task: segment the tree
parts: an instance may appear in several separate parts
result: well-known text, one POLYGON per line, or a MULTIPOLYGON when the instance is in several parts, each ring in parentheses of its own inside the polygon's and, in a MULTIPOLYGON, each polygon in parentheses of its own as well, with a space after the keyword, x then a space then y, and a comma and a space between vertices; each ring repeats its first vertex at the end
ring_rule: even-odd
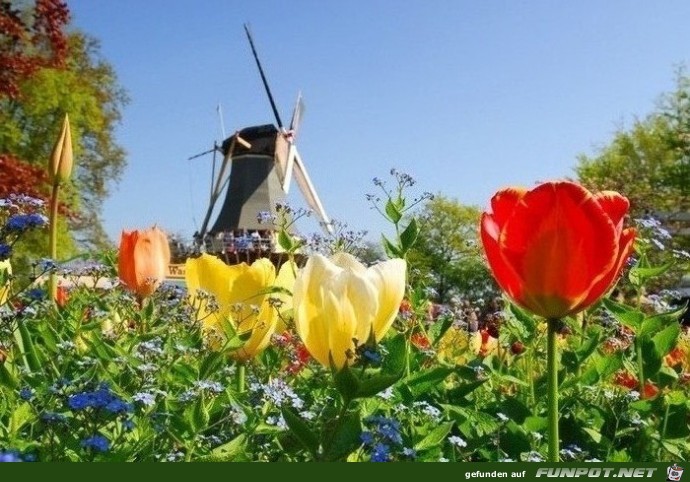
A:
POLYGON ((20 91, 20 83, 41 67, 60 67, 64 62, 67 51, 67 42, 64 28, 69 19, 69 12, 65 3, 60 0, 36 0, 33 12, 14 6, 11 1, 4 0, 0 2, 0 51, 0 96, 17 97, 20 91))
POLYGON ((637 224, 642 229, 641 237, 654 240, 644 248, 650 261, 659 265, 667 263, 669 254, 663 251, 657 252, 652 246, 678 248, 671 256, 681 259, 667 275, 659 279, 659 285, 672 285, 685 268, 682 253, 690 249, 690 230, 687 222, 690 204, 690 80, 680 69, 677 74, 675 91, 663 96, 658 108, 644 119, 635 121, 630 129, 621 129, 614 134, 612 141, 593 156, 580 155, 575 171, 581 183, 593 190, 616 190, 627 196, 631 203, 631 218, 643 220, 637 224), (663 239, 668 233, 672 234, 670 239, 663 239))
MULTIPOLYGON (((114 139, 114 129, 121 119, 121 110, 128 100, 111 65, 100 56, 99 45, 96 40, 81 32, 64 33, 65 22, 39 20, 53 12, 62 12, 61 5, 66 10, 64 3, 58 0, 39 0, 34 11, 13 9, 8 1, 2 1, 0 21, 14 25, 21 21, 28 32, 39 32, 9 49, 6 39, 0 42, 4 56, 8 58, 37 59, 30 68, 16 68, 14 74, 8 76, 7 89, 0 88, 0 152, 33 166, 45 167, 65 113, 69 113, 72 129, 75 158, 75 171, 67 189, 66 202, 72 215, 69 220, 70 230, 82 247, 92 248, 106 246, 107 240, 100 218, 101 205, 109 192, 110 183, 118 180, 125 166, 125 152, 114 139), (56 45, 58 33, 63 33, 65 42, 64 56, 56 45), (51 27, 42 27, 43 22, 51 27)), ((0 184, 7 185, 8 181, 0 178, 0 184)))
POLYGON ((411 268, 411 283, 424 283, 435 291, 437 303, 447 303, 456 294, 468 299, 487 298, 497 293, 496 289, 482 256, 478 235, 479 220, 481 211, 476 207, 463 205, 457 201, 441 195, 437 195, 427 202, 419 215, 420 231, 417 242, 410 251, 408 257, 411 268))

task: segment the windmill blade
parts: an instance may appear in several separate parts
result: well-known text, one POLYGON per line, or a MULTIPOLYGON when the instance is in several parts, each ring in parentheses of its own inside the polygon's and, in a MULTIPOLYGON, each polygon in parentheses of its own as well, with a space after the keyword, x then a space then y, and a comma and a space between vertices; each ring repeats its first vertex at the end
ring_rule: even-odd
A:
POLYGON ((294 148, 294 175, 308 205, 320 217, 322 227, 328 234, 333 234, 333 227, 328 216, 308 175, 306 169, 296 148, 294 148))
POLYGON ((222 191, 224 184, 223 179, 225 172, 230 164, 232 156, 232 149, 229 149, 225 155, 222 162, 219 174, 216 180, 215 188, 212 189, 208 208, 201 227, 199 231, 200 236, 202 237, 207 233, 208 224, 218 198, 222 191))
POLYGON ((283 176, 282 183, 282 189, 285 194, 288 194, 294 168, 295 159, 297 155, 296 145, 292 144, 289 144, 288 153, 283 176))
POLYGON ((251 49, 258 68, 263 84, 273 111, 279 130, 283 130, 283 124, 278 111, 272 94, 270 89, 256 50, 249 28, 248 24, 245 23, 244 26, 245 31, 250 44, 251 49))
POLYGON ((299 92, 292 116, 289 129, 289 133, 293 142, 297 135, 298 130, 301 124, 302 119, 305 111, 305 107, 302 96, 301 92, 299 92))
POLYGON ((229 148, 225 154, 216 181, 215 186, 212 190, 208 209, 205 215, 201 228, 199 232, 202 237, 205 235, 215 204, 229 182, 230 176, 229 168, 231 164, 233 154, 237 143, 241 144, 247 148, 251 148, 251 144, 240 137, 239 132, 236 132, 233 136, 232 141, 229 148))

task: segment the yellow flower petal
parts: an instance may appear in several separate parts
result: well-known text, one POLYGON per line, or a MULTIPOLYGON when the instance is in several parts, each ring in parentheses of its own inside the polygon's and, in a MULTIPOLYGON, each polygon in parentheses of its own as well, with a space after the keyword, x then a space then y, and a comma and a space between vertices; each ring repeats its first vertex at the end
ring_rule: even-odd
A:
POLYGON ((396 317, 401 303, 404 296, 406 281, 406 262, 401 259, 391 259, 369 268, 367 274, 372 283, 376 287, 378 294, 378 310, 375 316, 373 324, 373 331, 377 342, 381 340, 390 328, 396 317))

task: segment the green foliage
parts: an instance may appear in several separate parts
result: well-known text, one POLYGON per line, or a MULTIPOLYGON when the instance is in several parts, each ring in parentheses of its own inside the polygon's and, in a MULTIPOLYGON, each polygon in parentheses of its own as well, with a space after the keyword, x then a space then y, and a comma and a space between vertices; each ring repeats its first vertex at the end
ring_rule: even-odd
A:
POLYGON ((631 217, 635 219, 648 217, 657 218, 673 237, 671 247, 681 249, 690 248, 690 239, 687 222, 678 218, 690 211, 690 79, 681 68, 677 73, 675 91, 664 95, 658 108, 644 119, 635 121, 631 127, 617 131, 608 145, 592 156, 580 155, 575 170, 578 180, 589 188, 596 190, 614 190, 625 194, 631 202, 631 217))
MULTIPOLYGON (((111 183, 118 180, 125 166, 125 153, 115 140, 114 131, 121 118, 121 110, 128 100, 112 67, 101 57, 98 41, 80 32, 74 32, 68 36, 68 55, 64 67, 42 68, 20 83, 20 95, 17 99, 0 98, 0 152, 12 155, 34 165, 47 166, 49 156, 58 134, 64 114, 69 113, 72 128, 75 162, 74 180, 66 185, 67 204, 74 215, 69 218, 70 230, 76 230, 75 240, 86 246, 103 246, 108 243, 99 219, 102 204, 109 192, 111 183)), ((63 230, 63 237, 72 237, 68 230, 63 230)), ((32 251, 37 256, 45 255, 45 251, 32 251)))
POLYGON ((412 284, 422 283, 432 288, 437 294, 436 302, 447 303, 453 295, 460 294, 471 299, 489 298, 497 293, 490 275, 482 257, 477 228, 481 211, 476 207, 463 205, 457 201, 437 194, 433 199, 426 202, 419 216, 419 237, 409 253, 410 262, 415 266, 415 270, 411 272, 412 284))

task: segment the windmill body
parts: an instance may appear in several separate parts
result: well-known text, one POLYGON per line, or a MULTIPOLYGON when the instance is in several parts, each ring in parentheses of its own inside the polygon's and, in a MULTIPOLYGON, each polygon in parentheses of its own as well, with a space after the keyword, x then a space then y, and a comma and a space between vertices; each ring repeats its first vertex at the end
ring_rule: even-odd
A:
POLYGON ((288 144, 275 126, 271 124, 246 128, 236 134, 249 143, 250 147, 237 143, 234 136, 225 140, 222 146, 223 155, 232 158, 232 166, 225 201, 210 232, 266 230, 266 224, 261 222, 259 213, 267 212, 274 216, 276 203, 284 201, 285 196, 279 174, 280 168, 287 158, 288 144))
POLYGON ((272 224, 263 222, 263 217, 275 218, 277 204, 283 203, 293 181, 297 184, 307 204, 318 218, 324 231, 332 233, 332 226, 295 144, 296 135, 304 110, 300 95, 297 100, 289 128, 284 128, 267 82, 249 30, 245 24, 245 30, 277 123, 243 128, 206 153, 222 154, 222 162, 217 174, 215 168, 215 157, 209 204, 201 229, 195 234, 195 251, 215 254, 230 264, 250 262, 259 257, 268 257, 278 264, 284 260, 276 241, 277 234, 272 224), (211 217, 219 200, 225 194, 215 221, 211 224, 211 217))

